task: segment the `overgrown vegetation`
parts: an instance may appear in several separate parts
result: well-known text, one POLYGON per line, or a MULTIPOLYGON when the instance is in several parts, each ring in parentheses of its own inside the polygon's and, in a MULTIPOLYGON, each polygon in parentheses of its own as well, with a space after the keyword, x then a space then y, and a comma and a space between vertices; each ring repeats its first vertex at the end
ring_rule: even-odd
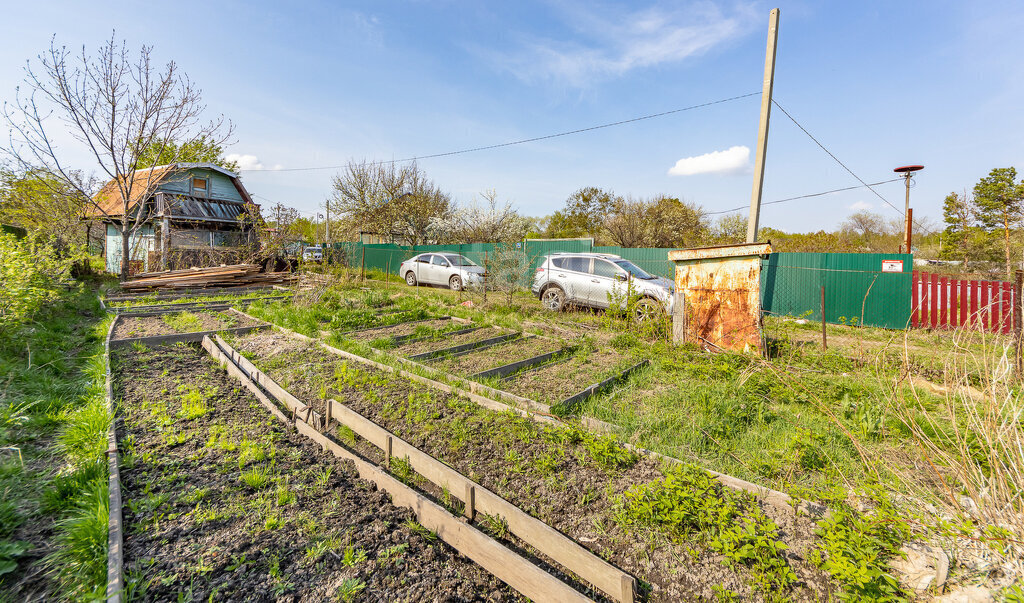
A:
MULTIPOLYGON (((638 330, 627 313, 587 311, 554 315, 541 311, 535 299, 524 295, 471 309, 458 306, 457 297, 442 290, 391 288, 399 300, 414 299, 431 312, 451 314, 519 329, 546 324, 560 334, 581 324, 588 339, 600 349, 612 349, 634 360, 649 359, 652 365, 625 382, 569 411, 615 423, 629 441, 666 454, 829 506, 839 519, 820 524, 817 562, 849 599, 906 597, 889 566, 904 542, 916 540, 952 542, 963 559, 995 555, 1009 575, 1021 575, 1018 524, 1021 480, 1019 390, 1010 379, 1007 341, 995 335, 914 332, 902 333, 848 326, 830 326, 830 352, 820 352, 820 325, 772 319, 769 359, 707 353, 692 347, 668 345, 665 332, 638 330), (864 491, 872 492, 866 506, 848 504, 850 499, 864 499, 864 491)), ((770 550, 770 543, 751 545, 746 529, 770 534, 769 526, 752 517, 738 521, 737 532, 723 532, 718 547, 728 557, 731 551, 770 550)), ((549 476, 558 465, 554 458, 540 457, 532 466, 549 476)), ((453 450, 463 449, 464 436, 456 429, 451 437, 453 450)), ((509 467, 522 467, 524 459, 508 458, 509 467)), ((757 565, 740 553, 737 564, 757 565)), ((372 282, 376 291, 384 291, 383 283, 372 282)), ((501 388, 508 384, 496 381, 487 384, 501 388)))
MULTIPOLYGON (((105 403, 103 345, 107 327, 92 288, 78 285, 47 287, 38 299, 47 301, 21 315, 21 321, 0 330, 0 374, 4 375, 0 389, 0 494, 0 592, 13 599, 31 598, 89 600, 102 593, 106 586, 107 500, 106 435, 110 420, 105 403), (39 548, 28 543, 43 543, 39 548)), ((44 270, 50 265, 45 260, 33 265, 44 270)), ((59 273, 55 273, 50 285, 56 285, 59 273)))

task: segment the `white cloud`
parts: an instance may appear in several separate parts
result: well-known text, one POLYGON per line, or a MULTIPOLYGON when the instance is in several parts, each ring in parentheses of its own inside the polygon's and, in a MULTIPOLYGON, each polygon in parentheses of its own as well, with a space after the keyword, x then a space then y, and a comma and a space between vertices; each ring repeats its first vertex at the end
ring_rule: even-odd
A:
POLYGON ((858 201, 849 206, 849 209, 856 211, 869 210, 873 208, 873 204, 862 201, 858 201))
POLYGON ((620 76, 635 69, 677 62, 702 53, 742 34, 750 21, 748 12, 741 9, 731 16, 723 15, 721 10, 711 5, 701 5, 684 10, 671 11, 655 8, 624 14, 598 15, 589 3, 566 15, 567 23, 579 33, 572 42, 547 39, 524 41, 519 52, 499 59, 505 66, 523 80, 549 79, 579 87, 585 86, 594 79, 620 76))
POLYGON ((238 166, 240 171, 257 171, 271 169, 280 169, 284 167, 279 164, 269 167, 264 165, 257 156, 249 154, 228 154, 224 158, 231 162, 235 162, 238 166))
POLYGON ((723 151, 716 151, 697 156, 683 158, 677 161, 675 165, 668 170, 668 175, 681 176, 688 176, 702 174, 729 174, 743 172, 749 169, 750 148, 744 146, 735 146, 723 151))

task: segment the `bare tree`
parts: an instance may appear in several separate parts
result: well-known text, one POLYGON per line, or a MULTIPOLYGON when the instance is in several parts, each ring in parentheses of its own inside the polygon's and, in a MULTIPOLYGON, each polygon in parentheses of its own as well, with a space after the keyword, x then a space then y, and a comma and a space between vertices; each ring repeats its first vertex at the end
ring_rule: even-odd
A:
POLYGON ((649 222, 647 214, 648 203, 643 200, 628 197, 617 199, 612 212, 604 221, 604 229, 613 243, 618 246, 625 247, 646 247, 651 237, 651 231, 658 226, 649 222))
POLYGON ((449 216, 451 202, 450 195, 442 190, 413 162, 400 167, 390 163, 385 164, 365 161, 359 162, 350 161, 343 172, 334 177, 332 197, 327 201, 327 209, 340 217, 341 222, 353 230, 371 232, 386 237, 397 235, 409 243, 415 245, 427 242, 431 221, 449 216))
POLYGON ((69 194, 115 225, 121 236, 121 280, 128 279, 131 239, 153 213, 145 204, 166 173, 145 167, 139 160, 150 152, 170 163, 178 163, 178 150, 190 147, 198 139, 217 146, 226 143, 231 134, 231 124, 221 117, 205 123, 200 119, 206 108, 201 102, 201 92, 172 60, 161 68, 153 63, 152 47, 142 46, 136 57, 113 36, 92 55, 84 47, 79 55, 52 40, 48 51, 38 57, 38 65, 27 64, 25 81, 29 95, 18 94, 12 107, 5 104, 4 115, 13 133, 7 152, 22 170, 42 169, 60 180, 69 194), (85 177, 80 169, 73 169, 57 145, 56 128, 49 118, 55 115, 69 135, 95 159, 100 173, 108 182, 106 189, 112 196, 97 198, 93 179, 85 177), (141 200, 137 207, 133 207, 133 200, 141 200))

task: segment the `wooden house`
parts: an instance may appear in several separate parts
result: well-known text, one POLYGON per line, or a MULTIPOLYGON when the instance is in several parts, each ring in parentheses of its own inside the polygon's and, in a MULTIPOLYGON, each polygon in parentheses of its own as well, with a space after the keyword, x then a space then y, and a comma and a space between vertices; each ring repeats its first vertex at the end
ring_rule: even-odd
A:
MULTIPOLYGON (((251 248, 255 235, 251 213, 258 214, 258 208, 236 174, 211 163, 178 163, 139 170, 132 174, 128 210, 129 229, 138 220, 140 224, 129 241, 131 273, 235 262, 243 249, 251 248)), ((113 273, 119 273, 122 256, 122 240, 119 225, 125 218, 122 193, 116 182, 110 180, 94 197, 97 206, 88 217, 90 240, 102 237, 107 270, 113 273)))

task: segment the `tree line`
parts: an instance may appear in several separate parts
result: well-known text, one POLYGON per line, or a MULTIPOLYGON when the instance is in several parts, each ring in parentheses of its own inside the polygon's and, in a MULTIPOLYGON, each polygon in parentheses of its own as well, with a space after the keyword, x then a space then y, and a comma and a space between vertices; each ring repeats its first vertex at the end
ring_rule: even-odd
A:
POLYGON ((943 219, 946 226, 942 234, 941 258, 961 261, 965 273, 970 271, 972 262, 999 262, 1004 265, 1007 278, 1012 277, 1014 265, 1019 266, 1024 249, 1024 237, 1022 231, 1024 219, 1024 179, 1018 181, 1015 167, 993 169, 974 186, 972 191, 952 192, 945 198, 943 205, 943 219))

